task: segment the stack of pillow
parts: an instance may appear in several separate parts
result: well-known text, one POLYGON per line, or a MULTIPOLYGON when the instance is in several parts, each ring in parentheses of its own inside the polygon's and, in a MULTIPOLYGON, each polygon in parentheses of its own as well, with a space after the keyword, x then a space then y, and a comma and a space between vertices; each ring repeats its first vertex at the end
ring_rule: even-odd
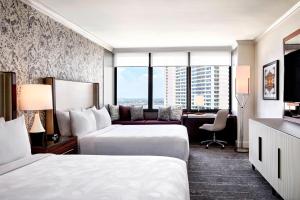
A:
MULTIPOLYGON (((94 107, 87 109, 76 109, 68 111, 56 111, 56 116, 60 133, 63 136, 72 136, 82 137, 86 134, 111 126, 112 121, 118 120, 129 121, 144 120, 143 106, 130 106, 130 107, 118 105, 109 105, 109 113, 105 107, 98 110, 94 107)), ((177 121, 181 120, 182 113, 182 109, 178 107, 164 107, 158 109, 158 116, 157 120, 168 121, 177 121)))
POLYGON ((63 136, 71 136, 71 135, 79 137, 79 138, 85 135, 85 134, 93 132, 97 130, 100 130, 107 127, 111 125, 111 118, 106 108, 104 107, 100 109, 99 110, 94 107, 87 109, 82 109, 66 111, 61 111, 57 110, 56 112, 56 116, 60 133, 63 136))
MULTIPOLYGON (((125 121, 129 121, 144 120, 144 117, 143 106, 131 106, 113 105, 109 105, 109 109, 112 121, 120 120, 125 121)), ((164 121, 180 121, 182 116, 182 109, 179 107, 174 107, 168 106, 170 107, 160 107, 158 110, 158 115, 157 120, 164 121)))
POLYGON ((177 121, 181 120, 182 114, 182 109, 179 107, 174 107, 168 106, 170 107, 160 107, 158 111, 158 120, 168 121, 170 120, 177 121))
POLYGON ((112 121, 120 120, 125 121, 131 121, 142 120, 144 119, 143 106, 131 106, 113 105, 109 105, 109 109, 112 121))

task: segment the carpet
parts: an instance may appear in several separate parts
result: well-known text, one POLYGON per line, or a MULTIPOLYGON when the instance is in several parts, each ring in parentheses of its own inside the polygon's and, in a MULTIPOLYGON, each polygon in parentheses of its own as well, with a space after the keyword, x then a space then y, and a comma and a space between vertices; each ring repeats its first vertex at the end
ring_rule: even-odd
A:
POLYGON ((247 153, 236 153, 233 147, 225 147, 225 149, 221 149, 213 146, 206 150, 204 146, 196 145, 191 145, 190 150, 190 156, 188 166, 188 171, 191 200, 196 200, 200 199, 203 200, 233 199, 238 200, 243 199, 248 200, 252 199, 267 200, 276 200, 281 198, 272 195, 272 188, 269 184, 257 171, 253 171, 250 162, 249 162, 247 153))

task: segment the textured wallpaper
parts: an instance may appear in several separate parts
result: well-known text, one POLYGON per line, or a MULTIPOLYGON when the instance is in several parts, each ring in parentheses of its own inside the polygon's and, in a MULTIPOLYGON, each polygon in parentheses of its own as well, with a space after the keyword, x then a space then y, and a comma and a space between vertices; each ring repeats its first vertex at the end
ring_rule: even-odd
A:
MULTIPOLYGON (((12 71, 16 72, 17 80, 18 85, 26 83, 36 83, 41 82, 41 78, 51 76, 61 79, 69 80, 96 82, 100 82, 100 94, 103 94, 103 60, 104 50, 103 48, 48 17, 40 13, 36 10, 18 0, 0 0, 0 71, 12 71)), ((103 97, 99 98, 103 101, 103 97)))

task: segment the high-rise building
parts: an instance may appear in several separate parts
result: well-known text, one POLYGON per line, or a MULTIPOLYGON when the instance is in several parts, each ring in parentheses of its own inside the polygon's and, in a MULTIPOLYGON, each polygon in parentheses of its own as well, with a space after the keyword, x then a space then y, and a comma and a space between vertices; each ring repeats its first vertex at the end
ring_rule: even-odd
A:
POLYGON ((228 108, 229 101, 228 94, 229 85, 228 78, 229 76, 228 67, 210 66, 203 66, 201 67, 192 67, 191 72, 192 75, 191 80, 191 90, 192 104, 192 108, 196 109, 198 107, 194 103, 195 96, 200 95, 204 96, 205 103, 204 108, 207 109, 228 108))
POLYGON ((186 108, 186 68, 184 67, 166 67, 165 70, 165 90, 166 88, 164 103, 165 106, 170 105, 174 105, 179 106, 183 108, 186 108))
MULTIPOLYGON (((203 66, 199 67, 191 67, 191 103, 192 109, 197 109, 197 107, 194 103, 194 98, 199 95, 204 96, 205 103, 204 108, 207 109, 224 109, 228 108, 229 102, 229 71, 228 67, 210 66, 203 66)), ((173 105, 180 106, 184 108, 186 107, 186 68, 180 67, 170 67, 165 69, 165 82, 166 88, 164 104, 165 106, 169 105, 173 105)))
POLYGON ((165 68, 165 90, 164 106, 173 105, 175 105, 175 72, 175 68, 165 68))

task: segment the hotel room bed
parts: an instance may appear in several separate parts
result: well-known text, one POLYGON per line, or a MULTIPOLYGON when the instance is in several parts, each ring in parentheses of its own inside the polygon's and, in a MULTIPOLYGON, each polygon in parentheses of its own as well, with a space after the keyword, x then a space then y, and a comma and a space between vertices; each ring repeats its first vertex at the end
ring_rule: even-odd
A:
POLYGON ((50 200, 54 199, 75 200, 153 200, 157 199, 162 200, 189 200, 189 188, 186 162, 176 158, 157 156, 115 156, 93 155, 64 155, 42 154, 31 155, 31 149, 24 116, 8 121, 1 117, 6 115, 1 112, 0 119, 0 200, 50 200))
POLYGON ((167 156, 181 159, 187 162, 189 155, 189 144, 187 131, 185 127, 181 125, 113 125, 86 135, 80 138, 79 139, 79 148, 81 154, 100 155, 144 155, 167 156))
POLYGON ((90 200, 115 200, 119 199, 126 200, 152 200, 156 199, 165 200, 189 200, 189 188, 187 174, 186 163, 179 159, 166 157, 152 156, 109 156, 77 155, 64 155, 38 154, 15 161, 0 166, 0 199, 11 200, 33 200, 56 199, 75 200, 83 199, 90 200))
MULTIPOLYGON (((188 161, 189 151, 189 141, 186 127, 179 125, 111 125, 103 129, 96 131, 88 131, 84 134, 77 135, 73 133, 72 134, 78 137, 80 154, 99 155, 129 155, 166 156, 173 157, 188 161)), ((68 111, 76 109, 79 110, 83 108, 90 108, 94 107, 99 108, 99 95, 98 84, 92 83, 77 82, 71 81, 57 80, 52 77, 45 78, 45 83, 52 85, 53 91, 53 110, 47 111, 46 116, 46 131, 50 134, 54 132, 61 132, 58 128, 57 122, 59 121, 57 115, 58 111, 68 111)), ((79 125, 80 121, 69 123, 71 122, 64 123, 61 121, 64 126, 70 127, 72 123, 79 125)))

